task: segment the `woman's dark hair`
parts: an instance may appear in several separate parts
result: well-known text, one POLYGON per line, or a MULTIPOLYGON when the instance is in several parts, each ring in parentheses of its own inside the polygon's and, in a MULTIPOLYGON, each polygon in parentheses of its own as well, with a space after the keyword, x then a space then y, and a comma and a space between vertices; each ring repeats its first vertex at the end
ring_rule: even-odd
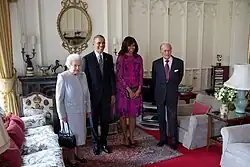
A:
POLYGON ((124 54, 128 52, 128 47, 132 45, 133 44, 135 44, 135 49, 133 53, 133 54, 137 54, 137 53, 139 49, 138 50, 138 45, 136 41, 133 37, 128 36, 126 37, 125 38, 122 43, 121 50, 120 49, 119 54, 124 54))

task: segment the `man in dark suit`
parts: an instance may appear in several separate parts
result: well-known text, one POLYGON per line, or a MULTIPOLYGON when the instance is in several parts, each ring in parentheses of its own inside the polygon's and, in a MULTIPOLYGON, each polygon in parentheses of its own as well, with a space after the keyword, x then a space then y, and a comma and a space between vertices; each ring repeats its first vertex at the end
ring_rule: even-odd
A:
POLYGON ((171 55, 172 51, 172 46, 168 43, 164 43, 160 45, 160 51, 163 57, 154 61, 152 65, 152 78, 154 90, 154 96, 157 107, 159 118, 160 141, 157 145, 161 147, 165 144, 167 144, 167 138, 166 117, 166 113, 165 108, 167 111, 167 117, 168 127, 171 137, 172 137, 171 148, 176 149, 178 140, 177 135, 177 114, 178 92, 178 88, 181 81, 183 77, 183 72, 184 68, 183 61, 171 55))
POLYGON ((86 74, 89 88, 92 108, 92 111, 90 116, 90 120, 92 136, 93 148, 93 153, 98 156, 102 150, 107 153, 111 153, 111 151, 107 145, 107 137, 109 129, 109 123, 111 110, 111 106, 115 101, 115 77, 113 60, 112 56, 104 52, 105 44, 105 38, 101 35, 96 35, 93 40, 95 50, 87 55, 83 59, 83 70, 86 74), (101 134, 99 139, 98 130, 99 120, 100 122, 101 134))

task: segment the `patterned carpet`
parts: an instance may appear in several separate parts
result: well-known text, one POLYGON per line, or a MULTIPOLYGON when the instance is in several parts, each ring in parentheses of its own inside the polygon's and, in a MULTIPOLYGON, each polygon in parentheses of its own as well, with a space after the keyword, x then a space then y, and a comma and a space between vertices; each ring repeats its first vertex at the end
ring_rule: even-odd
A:
POLYGON ((121 143, 122 136, 120 134, 108 136, 108 144, 114 153, 108 154, 103 153, 97 156, 93 155, 91 147, 90 140, 89 139, 87 145, 82 150, 85 156, 88 161, 89 162, 81 167, 135 167, 140 166, 144 164, 149 164, 169 159, 180 156, 183 154, 173 150, 166 146, 160 148, 156 146, 157 142, 154 137, 146 133, 142 130, 137 128, 135 133, 137 145, 135 148, 130 148, 124 147, 121 143))

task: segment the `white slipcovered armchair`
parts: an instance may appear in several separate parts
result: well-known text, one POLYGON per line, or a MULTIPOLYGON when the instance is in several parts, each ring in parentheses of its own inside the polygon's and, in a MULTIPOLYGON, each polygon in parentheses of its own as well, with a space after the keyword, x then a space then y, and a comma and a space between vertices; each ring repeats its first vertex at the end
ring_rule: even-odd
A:
POLYGON ((223 138, 223 150, 220 165, 221 163, 221 167, 250 167, 250 124, 246 124, 244 125, 239 125, 235 126, 225 127, 221 129, 221 133, 223 138))
MULTIPOLYGON (((177 109, 178 129, 179 141, 183 146, 188 149, 194 149, 203 147, 207 145, 208 122, 208 118, 206 114, 202 115, 192 115, 194 103, 190 104, 179 104, 177 109)), ((211 107, 210 111, 218 111, 220 107, 221 104, 213 97, 208 95, 199 93, 196 97, 196 101, 206 104, 211 107)), ((217 120, 213 120, 213 124, 212 133, 216 136, 220 134, 220 132, 221 128, 225 126, 225 123, 217 120)))

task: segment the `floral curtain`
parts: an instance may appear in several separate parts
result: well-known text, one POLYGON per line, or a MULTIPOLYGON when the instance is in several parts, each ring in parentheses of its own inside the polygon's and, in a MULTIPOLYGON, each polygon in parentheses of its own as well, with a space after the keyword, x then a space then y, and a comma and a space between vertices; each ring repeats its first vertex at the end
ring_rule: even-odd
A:
POLYGON ((10 13, 8 4, 8 0, 0 0, 0 93, 3 98, 4 102, 4 106, 3 106, 6 113, 12 113, 16 115, 20 114, 19 113, 18 110, 18 106, 16 92, 16 75, 13 65, 13 60, 12 43, 11 30, 10 17, 10 13))

